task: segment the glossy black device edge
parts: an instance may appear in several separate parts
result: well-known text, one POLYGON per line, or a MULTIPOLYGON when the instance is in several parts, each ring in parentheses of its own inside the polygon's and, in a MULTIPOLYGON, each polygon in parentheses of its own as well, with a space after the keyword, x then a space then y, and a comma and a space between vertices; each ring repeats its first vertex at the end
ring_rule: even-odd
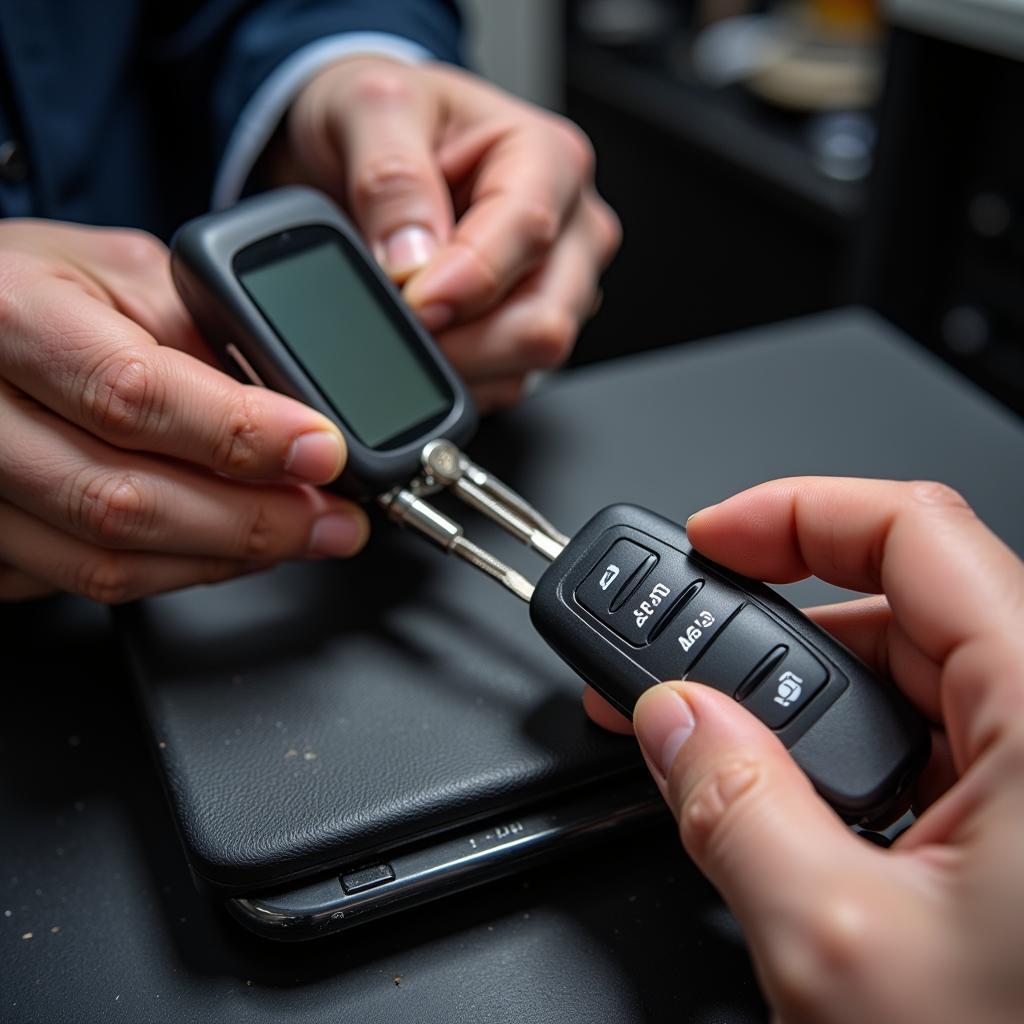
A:
MULTIPOLYGON (((777 734, 824 798, 850 824, 871 825, 890 821, 905 811, 913 782, 928 759, 931 740, 926 723, 894 686, 883 681, 855 655, 769 587, 721 567, 693 551, 682 527, 646 509, 620 503, 601 510, 573 538, 573 564, 559 559, 551 564, 538 582, 529 610, 535 628, 553 649, 616 708, 630 717, 638 693, 660 681, 635 662, 636 695, 627 691, 620 673, 608 673, 607 647, 621 652, 622 644, 613 642, 610 631, 580 613, 563 592, 563 583, 606 530, 625 523, 671 545, 746 592, 749 600, 834 664, 850 681, 831 701, 814 702, 777 734)), ((699 681, 699 659, 692 674, 699 681)))
POLYGON ((407 309, 395 287, 382 272, 353 227, 328 198, 309 188, 294 186, 246 198, 228 211, 206 214, 182 225, 171 243, 171 270, 175 285, 198 328, 229 373, 244 382, 251 383, 227 351, 234 344, 266 386, 305 403, 338 424, 347 441, 348 455, 345 470, 330 489, 366 500, 412 478, 419 471, 421 447, 429 440, 444 437, 459 445, 466 443, 475 431, 477 415, 467 389, 430 336, 407 309), (452 397, 451 408, 442 419, 423 424, 423 432, 408 442, 380 451, 364 445, 264 317, 234 271, 234 259, 245 250, 282 232, 320 226, 340 233, 347 249, 361 259, 360 272, 374 281, 379 294, 391 300, 390 317, 400 327, 419 358, 428 360, 452 397))
POLYGON ((564 854, 620 833, 624 828, 636 828, 670 820, 663 800, 645 770, 640 769, 597 779, 533 806, 490 815, 417 841, 357 858, 330 871, 271 889, 225 899, 226 910, 245 928, 266 939, 289 942, 306 941, 331 934, 504 878, 521 870, 533 868, 564 854), (385 866, 391 876, 362 891, 349 893, 341 880, 348 872, 368 866, 385 866))

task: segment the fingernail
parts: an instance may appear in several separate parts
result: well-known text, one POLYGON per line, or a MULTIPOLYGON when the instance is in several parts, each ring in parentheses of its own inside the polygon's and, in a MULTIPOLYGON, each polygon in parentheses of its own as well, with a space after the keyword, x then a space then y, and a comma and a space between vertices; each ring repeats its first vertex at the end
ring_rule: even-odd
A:
POLYGON ((384 268, 393 277, 404 278, 426 265, 438 247, 437 239, 430 231, 418 225, 411 225, 402 228, 391 234, 383 243, 384 268))
POLYGON ((322 516, 314 522, 308 546, 308 554, 316 556, 347 556, 356 552, 364 544, 366 533, 365 520, 357 513, 333 512, 322 516))
POLYGON ((453 307, 445 303, 435 303, 416 310, 416 314, 426 329, 433 333, 440 332, 453 321, 455 313, 453 307))
POLYGON ((709 505, 691 514, 686 520, 685 527, 688 528, 691 522, 699 516, 703 515, 711 509, 715 507, 715 505, 709 505))
POLYGON ((677 755, 695 727, 695 720, 689 705, 679 692, 670 685, 662 684, 647 692, 638 706, 634 719, 635 732, 647 758, 659 771, 663 779, 667 779, 677 755))
POLYGON ((314 484, 324 484, 334 479, 342 469, 344 454, 341 439, 335 431, 316 430, 302 434, 293 441, 286 457, 284 470, 291 475, 314 484))

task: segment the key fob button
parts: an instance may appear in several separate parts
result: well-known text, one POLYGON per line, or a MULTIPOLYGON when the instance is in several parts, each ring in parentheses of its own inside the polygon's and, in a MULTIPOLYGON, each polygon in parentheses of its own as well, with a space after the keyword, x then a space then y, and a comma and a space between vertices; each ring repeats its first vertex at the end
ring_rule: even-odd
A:
POLYGON ((681 607, 680 602, 687 598, 699 597, 699 588, 693 585, 702 583, 702 577, 698 569, 679 551, 667 547, 660 549, 656 565, 632 591, 624 602, 616 601, 613 606, 616 610, 598 615, 603 622, 632 645, 639 647, 648 643, 654 633, 660 632, 661 625, 668 615, 681 607))
POLYGON ((740 686, 754 671, 766 656, 779 645, 791 645, 793 637, 756 606, 748 604, 735 616, 714 643, 702 645, 688 664, 687 678, 713 686, 734 696, 740 686))
POLYGON ((778 729, 785 725, 801 711, 823 687, 828 677, 827 669, 799 643, 793 642, 788 654, 772 669, 743 704, 771 728, 778 729))
POLYGON ((576 590, 575 594, 577 602, 596 616, 603 618, 621 593, 624 597, 640 580, 640 575, 643 570, 649 571, 657 562, 657 556, 650 550, 627 539, 620 539, 613 544, 576 590))
POLYGON ((745 602, 742 594, 717 585, 712 581, 706 581, 699 591, 681 607, 660 633, 644 659, 645 666, 661 679, 679 679, 685 675, 688 668, 712 642, 718 633, 745 602))
POLYGON ((618 594, 613 600, 608 610, 613 614, 619 610, 622 606, 642 584, 659 559, 659 555, 651 554, 645 562, 637 569, 620 589, 618 594))

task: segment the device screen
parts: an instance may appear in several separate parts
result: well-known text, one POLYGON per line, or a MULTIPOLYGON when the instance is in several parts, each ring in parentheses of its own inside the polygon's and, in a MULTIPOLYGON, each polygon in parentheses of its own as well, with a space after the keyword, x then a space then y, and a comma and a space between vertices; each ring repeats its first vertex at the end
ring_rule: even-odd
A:
POLYGON ((349 428, 367 447, 380 449, 397 447, 444 419, 454 399, 443 376, 393 306, 393 301, 344 236, 328 227, 318 225, 294 229, 248 247, 236 256, 233 267, 243 286, 279 336, 349 428))

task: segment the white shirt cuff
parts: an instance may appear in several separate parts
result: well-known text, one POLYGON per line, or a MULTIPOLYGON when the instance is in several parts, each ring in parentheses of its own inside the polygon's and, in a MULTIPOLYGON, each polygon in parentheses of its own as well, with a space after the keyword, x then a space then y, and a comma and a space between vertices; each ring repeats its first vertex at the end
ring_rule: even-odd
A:
POLYGON ((346 32, 314 41, 299 49, 279 65, 258 87, 243 109, 229 139, 216 176, 211 203, 212 209, 220 209, 231 205, 237 200, 253 168, 294 98, 305 84, 324 66, 341 58, 358 54, 372 54, 386 56, 412 65, 433 58, 433 54, 419 44, 400 36, 377 32, 346 32))

